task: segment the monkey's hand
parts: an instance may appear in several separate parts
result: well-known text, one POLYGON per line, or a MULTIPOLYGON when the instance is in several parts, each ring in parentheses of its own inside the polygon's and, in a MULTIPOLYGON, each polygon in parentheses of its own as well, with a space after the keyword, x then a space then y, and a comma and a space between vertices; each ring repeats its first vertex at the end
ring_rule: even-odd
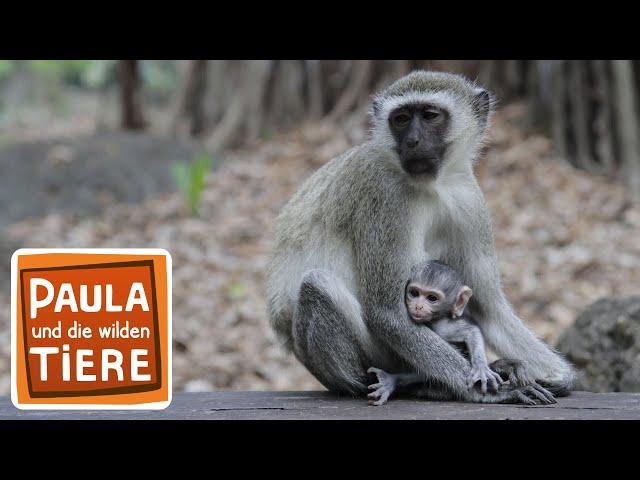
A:
POLYGON ((378 368, 371 367, 366 371, 369 373, 375 374, 379 382, 368 386, 368 390, 374 390, 368 394, 369 405, 379 406, 385 404, 396 388, 396 375, 388 373, 378 368))
POLYGON ((487 393, 487 389, 492 392, 498 392, 499 388, 503 381, 499 374, 495 372, 486 364, 484 365, 473 365, 468 378, 468 383, 469 389, 473 389, 476 384, 480 381, 480 389, 482 393, 487 393))

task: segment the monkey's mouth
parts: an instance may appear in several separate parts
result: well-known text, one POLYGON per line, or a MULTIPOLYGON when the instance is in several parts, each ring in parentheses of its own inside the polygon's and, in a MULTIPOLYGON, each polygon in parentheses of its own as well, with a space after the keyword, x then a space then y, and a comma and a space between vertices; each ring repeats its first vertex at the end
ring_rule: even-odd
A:
POLYGON ((439 169, 439 164, 436 158, 410 158, 402 161, 402 168, 408 173, 415 176, 420 175, 436 177, 439 169))
POLYGON ((421 323, 427 323, 428 321, 429 316, 427 313, 420 315, 415 313, 411 313, 410 316, 413 321, 421 323))

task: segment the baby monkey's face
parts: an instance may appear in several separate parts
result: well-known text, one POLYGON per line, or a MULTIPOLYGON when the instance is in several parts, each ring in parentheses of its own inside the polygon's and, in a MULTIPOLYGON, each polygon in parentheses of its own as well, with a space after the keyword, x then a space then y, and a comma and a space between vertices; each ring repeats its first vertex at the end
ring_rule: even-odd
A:
POLYGON ((427 323, 440 316, 446 307, 445 304, 445 294, 439 289, 422 285, 417 283, 411 283, 407 286, 406 293, 406 303, 408 311, 413 321, 420 323, 427 323))
POLYGON ((407 285, 405 302, 409 313, 412 320, 417 323, 428 323, 443 318, 457 318, 462 315, 469 300, 472 295, 472 291, 470 287, 463 285, 447 294, 437 286, 433 285, 425 285, 414 280, 407 285))

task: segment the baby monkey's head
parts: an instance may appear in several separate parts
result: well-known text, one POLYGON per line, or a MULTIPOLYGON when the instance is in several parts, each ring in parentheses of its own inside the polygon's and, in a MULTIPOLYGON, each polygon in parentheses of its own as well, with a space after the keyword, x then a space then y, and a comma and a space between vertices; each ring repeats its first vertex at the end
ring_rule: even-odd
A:
POLYGON ((456 318, 461 316, 472 294, 472 289, 465 285, 457 271, 444 263, 435 260, 421 263, 412 268, 411 275, 405 290, 405 300, 409 314, 416 323, 428 323, 443 318, 456 318))

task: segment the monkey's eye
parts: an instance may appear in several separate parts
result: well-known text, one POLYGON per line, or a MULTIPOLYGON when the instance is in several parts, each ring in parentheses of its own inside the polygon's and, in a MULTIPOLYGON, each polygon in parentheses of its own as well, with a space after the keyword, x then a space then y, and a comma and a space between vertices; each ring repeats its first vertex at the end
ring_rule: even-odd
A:
POLYGON ((438 297, 437 296, 433 294, 429 294, 428 296, 427 294, 427 300, 432 303, 434 303, 438 301, 438 297))
POLYGON ((401 112, 396 114, 392 117, 392 121, 395 126, 399 128, 401 128, 407 126, 411 120, 411 119, 410 115, 401 112))
POLYGON ((427 120, 433 120, 439 117, 440 116, 440 112, 433 110, 428 109, 423 111, 423 118, 427 120))
POLYGON ((409 295, 413 298, 415 298, 419 296, 419 291, 417 289, 413 288, 409 290, 409 295))

